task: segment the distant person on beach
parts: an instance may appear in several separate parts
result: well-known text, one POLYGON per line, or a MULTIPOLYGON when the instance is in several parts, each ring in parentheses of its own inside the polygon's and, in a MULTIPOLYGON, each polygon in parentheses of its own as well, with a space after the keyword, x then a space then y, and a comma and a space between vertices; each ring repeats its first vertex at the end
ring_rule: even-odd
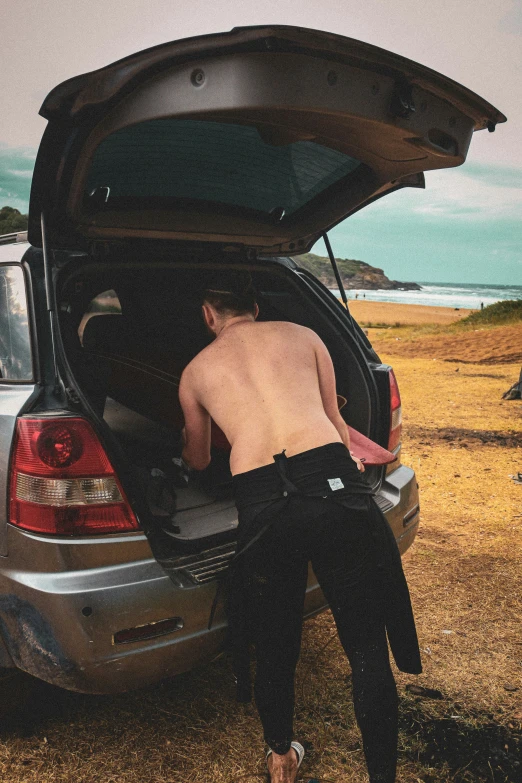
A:
POLYGON ((419 674, 422 668, 410 599, 395 538, 362 475, 363 464, 351 455, 348 427, 339 413, 333 363, 325 344, 313 330, 288 321, 255 321, 259 311, 250 273, 224 270, 205 280, 201 310, 207 329, 214 339, 184 369, 178 389, 185 420, 182 458, 188 465, 202 471, 210 462, 211 418, 231 443, 230 467, 238 516, 238 547, 228 573, 226 604, 237 700, 245 702, 251 699, 249 641, 256 646, 256 674, 254 694, 268 748, 266 757, 271 783, 293 783, 305 752, 301 744, 293 740, 294 677, 300 651, 304 601, 310 561, 333 614, 341 643, 351 664, 355 714, 361 732, 370 783, 395 782, 398 738, 398 696, 388 654, 387 634, 399 670, 419 674))
POLYGON ((484 308, 484 304, 482 301, 480 305, 481 309, 482 311, 484 308))

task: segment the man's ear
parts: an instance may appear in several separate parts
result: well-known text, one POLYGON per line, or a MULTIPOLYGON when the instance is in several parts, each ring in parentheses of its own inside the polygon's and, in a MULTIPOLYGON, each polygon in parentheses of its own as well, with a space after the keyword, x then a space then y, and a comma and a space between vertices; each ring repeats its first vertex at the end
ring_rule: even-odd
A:
POLYGON ((202 303, 202 312, 204 321, 206 325, 211 329, 215 326, 215 319, 214 314, 212 310, 207 303, 202 303))
POLYGON ((257 303, 255 303, 254 319, 257 319, 259 312, 259 308, 257 303))

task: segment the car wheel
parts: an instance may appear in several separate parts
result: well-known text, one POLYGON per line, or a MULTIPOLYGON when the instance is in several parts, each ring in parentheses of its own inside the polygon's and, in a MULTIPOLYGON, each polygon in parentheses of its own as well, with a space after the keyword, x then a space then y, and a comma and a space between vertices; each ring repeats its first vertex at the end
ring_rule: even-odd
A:
POLYGON ((36 680, 32 677, 24 672, 16 668, 0 668, 0 721, 4 722, 7 717, 18 715, 21 709, 27 701, 34 687, 36 680))

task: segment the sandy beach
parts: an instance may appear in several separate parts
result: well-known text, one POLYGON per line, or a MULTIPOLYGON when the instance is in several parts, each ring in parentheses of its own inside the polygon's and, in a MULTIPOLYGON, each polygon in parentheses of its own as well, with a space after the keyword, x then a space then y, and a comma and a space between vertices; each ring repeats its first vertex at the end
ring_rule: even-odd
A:
POLYGON ((442 324, 449 324, 462 319, 474 311, 469 309, 411 304, 403 304, 388 302, 380 302, 349 299, 348 304, 350 311, 356 320, 362 325, 370 324, 375 325, 380 324, 393 325, 397 324, 406 325, 442 324))
POLYGON ((522 322, 483 327, 449 330, 435 328, 453 324, 475 311, 423 305, 406 305, 398 303, 349 301, 350 312, 362 327, 366 328, 369 338, 378 354, 393 357, 427 358, 453 362, 485 364, 499 364, 522 363, 522 322))

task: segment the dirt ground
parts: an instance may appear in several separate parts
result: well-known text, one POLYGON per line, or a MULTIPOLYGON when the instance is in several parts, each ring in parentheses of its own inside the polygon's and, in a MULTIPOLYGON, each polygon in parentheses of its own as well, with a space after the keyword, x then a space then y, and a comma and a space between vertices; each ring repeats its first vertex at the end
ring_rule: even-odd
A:
POLYGON ((436 333, 419 333, 414 327, 406 328, 369 328, 368 333, 371 341, 378 351, 390 357, 403 357, 437 359, 468 364, 483 364, 490 365, 522 363, 522 323, 503 325, 487 328, 459 330, 436 333))
MULTIPOLYGON (((404 416, 403 462, 415 470, 420 486, 422 528, 403 560, 418 628, 424 671, 420 676, 402 674, 394 667, 400 698, 399 783, 471 783, 485 781, 517 783, 522 780, 522 545, 522 486, 511 479, 522 469, 522 402, 501 400, 501 396, 519 376, 520 363, 469 363, 485 343, 485 336, 477 333, 463 363, 425 354, 420 340, 415 351, 380 333, 372 335, 382 359, 394 365, 402 396, 404 416)), ((263 742, 256 711, 233 702, 233 685, 227 659, 221 658, 195 671, 137 692, 108 697, 77 695, 40 685, 29 704, 0 734, 0 778, 11 783, 226 783, 264 781, 263 742)), ((307 751, 298 781, 314 779, 335 783, 362 783, 367 780, 360 738, 352 710, 349 668, 335 633, 329 611, 306 623, 296 681, 297 700, 295 734, 307 751)))

